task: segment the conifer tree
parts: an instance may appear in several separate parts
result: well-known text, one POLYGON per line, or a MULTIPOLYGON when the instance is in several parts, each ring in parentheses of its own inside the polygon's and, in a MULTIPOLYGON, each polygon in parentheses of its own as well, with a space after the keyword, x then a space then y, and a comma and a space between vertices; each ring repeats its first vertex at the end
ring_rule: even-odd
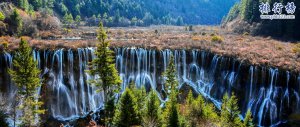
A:
POLYGON ((14 9, 14 10, 11 16, 10 16, 12 23, 11 21, 12 24, 15 28, 15 33, 19 35, 21 35, 21 34, 23 27, 23 23, 22 18, 21 18, 19 13, 17 9, 14 9))
POLYGON ((25 101, 19 107, 22 111, 23 115, 20 119, 22 123, 23 126, 31 126, 34 124, 35 120, 35 114, 43 114, 45 111, 39 108, 44 103, 40 102, 39 102, 35 99, 36 97, 37 88, 40 87, 40 79, 39 77, 40 71, 37 66, 37 62, 34 61, 31 48, 27 42, 24 40, 22 38, 17 51, 14 56, 13 65, 13 69, 9 69, 9 71, 8 71, 11 76, 13 81, 18 88, 18 92, 20 96, 17 97, 25 101))
POLYGON ((168 127, 179 127, 180 124, 179 121, 180 114, 179 113, 177 100, 178 90, 177 88, 178 84, 176 76, 176 72, 174 63, 174 59, 172 55, 167 69, 164 73, 165 79, 166 77, 165 88, 166 90, 170 91, 169 95, 169 99, 166 103, 166 107, 164 113, 164 121, 165 119, 163 126, 168 127))
POLYGON ((177 94, 173 91, 172 91, 168 101, 166 103, 166 108, 164 112, 164 121, 165 119, 163 126, 166 127, 179 127, 180 123, 179 122, 179 113, 177 99, 177 94))
POLYGON ((231 127, 242 126, 242 123, 238 115, 240 114, 239 107, 238 109, 237 101, 238 101, 233 92, 231 96, 229 99, 227 92, 223 97, 222 103, 223 102, 221 109, 221 126, 226 127, 231 127))
MULTIPOLYGON (((109 48, 109 44, 110 42, 106 40, 107 38, 107 34, 102 24, 103 23, 100 23, 98 31, 98 37, 97 37, 99 42, 97 45, 97 49, 95 53, 96 57, 91 63, 90 68, 90 74, 96 76, 96 75, 100 76, 100 78, 90 82, 100 89, 98 89, 98 91, 102 91, 104 96, 104 103, 107 104, 107 102, 113 98, 114 98, 114 93, 119 90, 120 84, 121 84, 121 80, 115 67, 113 51, 112 52, 109 48)), ((105 110, 104 113, 104 121, 106 125, 110 124, 106 119, 108 118, 107 114, 112 114, 108 112, 114 112, 105 110)))
POLYGON ((172 92, 173 89, 176 93, 178 92, 177 88, 179 83, 178 83, 176 75, 176 71, 174 61, 174 57, 172 56, 171 55, 170 60, 168 66, 168 67, 164 73, 163 74, 164 78, 165 76, 165 86, 164 84, 165 90, 166 90, 170 92, 172 92))
MULTIPOLYGON (((138 109, 142 109, 144 108, 144 103, 147 96, 146 90, 145 87, 142 86, 141 88, 137 88, 134 83, 135 82, 131 82, 129 85, 129 87, 132 91, 134 95, 137 99, 138 109)), ((141 111, 143 110, 139 110, 141 111)))
POLYGON ((160 101, 155 92, 155 91, 152 90, 149 94, 147 98, 146 97, 145 105, 145 109, 143 111, 143 115, 142 113, 143 119, 143 126, 148 127, 158 127, 162 125, 161 119, 162 121, 161 114, 160 101))
POLYGON ((210 103, 205 102, 204 98, 200 95, 195 99, 192 97, 191 96, 190 92, 187 101, 186 99, 187 108, 187 112, 186 116, 189 122, 189 125, 193 127, 202 126, 204 126, 208 123, 212 123, 216 121, 217 117, 218 117, 216 111, 215 113, 215 108, 213 104, 208 104, 210 103))
POLYGON ((252 119, 251 110, 248 110, 245 116, 243 123, 244 127, 254 127, 253 120, 252 119))
POLYGON ((138 107, 136 98, 133 93, 129 88, 126 88, 125 92, 122 94, 121 98, 118 103, 117 106, 116 112, 115 113, 113 122, 115 126, 120 127, 130 127, 140 125, 141 121, 141 120, 138 113, 138 107))
POLYGON ((71 24, 75 21, 73 21, 73 17, 71 13, 70 14, 66 13, 63 18, 64 23, 67 24, 71 24))

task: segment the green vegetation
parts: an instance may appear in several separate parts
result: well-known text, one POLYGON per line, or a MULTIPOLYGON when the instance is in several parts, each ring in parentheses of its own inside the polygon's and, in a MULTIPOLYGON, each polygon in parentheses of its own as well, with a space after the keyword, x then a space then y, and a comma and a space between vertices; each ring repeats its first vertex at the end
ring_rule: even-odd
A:
POLYGON ((43 114, 45 111, 39 108, 41 107, 43 103, 38 101, 35 99, 37 95, 35 95, 37 91, 37 88, 41 85, 40 82, 40 76, 39 78, 40 71, 37 67, 37 62, 34 61, 32 55, 32 50, 27 42, 23 39, 21 39, 21 41, 19 45, 19 47, 14 56, 13 65, 14 65, 13 69, 9 69, 9 74, 11 75, 12 79, 18 88, 18 94, 16 98, 21 100, 22 98, 23 102, 19 107, 22 111, 23 115, 20 119, 22 123, 23 126, 30 126, 34 125, 35 121, 35 115, 38 114, 43 114))
POLYGON ((212 123, 216 124, 215 122, 219 121, 218 120, 218 116, 215 110, 215 108, 213 104, 207 103, 201 95, 197 95, 199 96, 195 99, 192 95, 192 92, 190 91, 187 98, 186 102, 186 106, 187 110, 186 117, 188 120, 191 127, 204 126, 209 124, 212 123))
POLYGON ((160 101, 156 93, 152 90, 147 97, 145 101, 145 106, 142 114, 143 122, 142 120, 142 125, 146 127, 157 127, 162 126, 162 117, 161 115, 162 111, 160 107, 160 101))
POLYGON ((3 21, 5 19, 5 15, 1 12, 0 13, 0 21, 3 21))
POLYGON ((292 51, 298 55, 300 55, 300 43, 296 43, 298 44, 295 44, 292 50, 292 51))
POLYGON ((235 127, 242 126, 242 123, 238 115, 240 114, 237 103, 238 101, 233 92, 230 98, 229 97, 227 93, 226 93, 223 98, 222 103, 223 101, 221 112, 221 118, 220 116, 221 126, 224 127, 235 127))
POLYGON ((171 57, 168 66, 168 67, 164 73, 165 74, 163 74, 166 79, 165 80, 165 89, 166 91, 167 89, 169 97, 168 95, 169 100, 166 103, 166 107, 164 110, 163 118, 164 118, 163 126, 166 127, 179 127, 180 123, 179 120, 180 116, 179 111, 179 106, 177 100, 178 93, 178 89, 177 88, 179 84, 176 77, 176 71, 174 63, 174 59, 172 55, 171 57))
MULTIPOLYGON (((96 57, 91 63, 90 70, 90 74, 95 75, 99 75, 101 78, 90 82, 97 87, 98 87, 100 91, 104 92, 104 104, 109 104, 107 102, 113 98, 114 98, 114 93, 119 89, 121 82, 120 78, 114 64, 114 58, 113 51, 112 51, 108 48, 110 42, 106 40, 107 38, 107 34, 104 28, 102 23, 100 23, 99 26, 98 33, 98 37, 97 37, 99 42, 97 46, 97 49, 95 53, 96 57)), ((105 110, 104 114, 105 116, 104 121, 106 125, 110 124, 112 123, 108 123, 107 119, 110 119, 107 114, 111 114, 111 112, 115 112, 112 110, 105 110)))
POLYGON ((19 8, 26 10, 24 11, 28 11, 29 7, 29 5, 28 0, 18 0, 17 3, 18 7, 21 7, 19 8))
POLYGON ((22 33, 23 25, 23 21, 17 9, 14 9, 14 10, 11 16, 10 15, 11 22, 12 20, 11 25, 14 26, 13 30, 16 36, 17 35, 21 35, 22 33))
POLYGON ((223 38, 221 36, 213 35, 211 39, 212 42, 216 42, 220 43, 223 42, 223 38))
MULTIPOLYGON (((242 34, 246 31, 251 31, 249 32, 253 35, 261 35, 277 37, 291 39, 291 38, 296 39, 300 39, 300 33, 296 31, 300 30, 300 20, 294 19, 296 20, 264 20, 260 18, 261 13, 259 11, 259 6, 261 2, 268 3, 270 6, 272 11, 273 5, 274 3, 279 1, 269 0, 260 0, 262 1, 254 0, 241 0, 240 2, 233 6, 228 14, 223 21, 226 25, 226 23, 238 18, 244 22, 238 22, 241 24, 237 24, 234 26, 237 26, 234 31, 240 32, 242 34), (251 26, 251 25, 256 24, 261 24, 257 27, 258 26, 252 27, 246 27, 245 23, 251 26)), ((294 2, 295 6, 299 7, 300 3, 292 0, 283 0, 279 2, 284 4, 284 7, 287 2, 294 2)), ((300 12, 296 10, 294 14, 296 18, 300 16, 300 12)), ((268 15, 271 15, 275 13, 271 11, 268 15)), ((287 14, 284 10, 282 14, 287 14)))
POLYGON ((72 24, 74 22, 73 17, 71 14, 66 13, 63 18, 63 22, 66 24, 72 24))
POLYGON ((17 0, 12 2, 18 7, 26 12, 28 12, 32 10, 36 11, 40 11, 45 10, 48 14, 52 14, 55 12, 62 17, 66 14, 71 14, 74 18, 79 14, 82 18, 85 17, 87 24, 96 26, 101 21, 107 26, 129 26, 133 25, 144 26, 148 26, 154 24, 181 25, 188 24, 216 24, 220 23, 221 19, 235 2, 235 0, 229 0, 225 2, 218 0, 212 0, 208 2, 203 0, 197 2, 188 0, 189 1, 175 0, 171 1, 151 0, 74 0, 70 1, 66 0, 17 0), (96 24, 93 20, 94 14, 96 17, 96 24))
POLYGON ((127 87, 125 91, 122 95, 121 98, 118 103, 113 122, 115 126, 122 127, 127 127, 136 126, 141 124, 141 119, 140 115, 138 111, 138 105, 137 100, 132 91, 128 88, 127 87))
POLYGON ((246 113, 243 124, 244 127, 254 127, 253 121, 252 118, 251 112, 249 109, 246 113))

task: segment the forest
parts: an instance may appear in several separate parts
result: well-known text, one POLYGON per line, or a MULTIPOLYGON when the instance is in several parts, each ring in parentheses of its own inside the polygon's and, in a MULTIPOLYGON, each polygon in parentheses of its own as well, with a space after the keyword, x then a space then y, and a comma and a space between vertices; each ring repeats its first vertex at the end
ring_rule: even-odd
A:
MULTIPOLYGON (((166 0, 168 1, 152 0, 74 0, 70 1, 66 0, 17 0, 14 4, 27 11, 36 10, 46 9, 51 13, 55 12, 55 14, 62 16, 66 15, 71 14, 74 19, 78 16, 85 20, 92 20, 91 22, 99 20, 103 20, 104 24, 110 26, 129 26, 131 25, 148 26, 152 24, 180 25, 189 24, 217 24, 221 21, 220 17, 224 16, 232 5, 234 4, 235 0, 229 0, 225 2, 221 0, 210 0, 209 2, 205 0, 201 0, 196 2, 196 0, 166 0), (214 5, 220 6, 215 8, 214 5)), ((90 25, 98 26, 98 23, 92 23, 90 25)))
MULTIPOLYGON (((235 20, 240 20, 245 22, 236 23, 235 32, 240 33, 242 34, 246 32, 255 35, 270 36, 278 38, 287 40, 292 39, 299 39, 300 35, 297 31, 300 27, 300 22, 297 18, 300 14, 299 8, 296 8, 294 15, 295 15, 296 19, 297 20, 262 20, 260 17, 261 13, 259 11, 259 6, 262 2, 266 3, 267 2, 270 6, 270 14, 274 14, 274 12, 272 11, 274 3, 279 2, 285 5, 289 2, 294 2, 296 7, 300 6, 300 3, 295 0, 283 0, 279 1, 275 0, 241 0, 241 1, 237 3, 233 6, 229 12, 229 13, 223 20, 223 24, 225 25, 235 20)), ((286 14, 285 10, 286 9, 282 8, 282 13, 286 14)))

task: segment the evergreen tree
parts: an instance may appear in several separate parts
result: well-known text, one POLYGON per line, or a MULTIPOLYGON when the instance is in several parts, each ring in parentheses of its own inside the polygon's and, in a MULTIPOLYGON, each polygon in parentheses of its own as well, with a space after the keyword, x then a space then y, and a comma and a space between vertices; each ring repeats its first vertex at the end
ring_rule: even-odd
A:
POLYGON ((248 110, 246 114, 243 122, 243 126, 246 127, 254 127, 253 120, 252 119, 251 110, 248 110))
POLYGON ((180 124, 179 120, 180 116, 178 108, 177 98, 177 94, 173 89, 170 96, 169 95, 169 99, 166 103, 166 107, 164 113, 164 121, 165 119, 163 126, 166 127, 179 127, 180 125, 180 124))
POLYGON ((34 61, 32 55, 32 51, 29 45, 25 40, 21 39, 18 50, 17 51, 14 56, 13 65, 13 69, 9 69, 9 74, 11 75, 12 79, 18 88, 18 92, 20 96, 20 100, 21 99, 25 101, 18 107, 22 110, 23 114, 24 115, 20 118, 22 122, 22 125, 27 126, 31 126, 34 124, 35 120, 35 114, 43 114, 44 112, 45 111, 38 108, 42 105, 42 102, 38 102, 35 98, 36 98, 35 93, 37 92, 37 88, 40 87, 40 79, 39 77, 40 71, 37 67, 37 62, 34 61))
MULTIPOLYGON (((131 82, 129 85, 129 87, 132 91, 134 95, 137 99, 137 101, 138 109, 143 109, 144 107, 144 103, 147 95, 146 90, 143 86, 141 88, 137 88, 134 83, 135 82, 131 82)), ((141 111, 143 110, 139 110, 141 111)))
POLYGON ((23 22, 21 17, 17 9, 14 9, 14 10, 11 16, 10 17, 10 18, 12 22, 11 23, 12 26, 14 26, 14 30, 17 35, 21 35, 21 34, 23 27, 23 22))
POLYGON ((189 93, 189 96, 186 102, 187 104, 187 113, 186 115, 189 122, 189 125, 193 127, 202 126, 204 126, 208 124, 208 123, 212 123, 216 121, 218 116, 217 115, 216 111, 215 113, 215 108, 213 104, 208 104, 210 103, 205 102, 204 98, 200 95, 195 99, 192 97, 191 98, 189 93))
POLYGON ((161 118, 161 114, 160 101, 155 92, 155 91, 152 90, 149 94, 147 98, 146 99, 145 104, 145 108, 142 115, 143 115, 143 126, 148 127, 158 127, 162 125, 161 118))
POLYGON ((127 87, 124 93, 123 93, 119 102, 118 103, 113 122, 115 126, 120 127, 130 127, 140 125, 140 118, 138 114, 138 108, 137 101, 134 95, 130 89, 128 88, 127 87))
POLYGON ((227 92, 223 97, 222 103, 223 102, 221 109, 221 126, 226 127, 231 127, 242 126, 242 123, 238 115, 240 114, 240 112, 238 108, 237 101, 238 101, 233 92, 231 96, 229 99, 227 92))
POLYGON ((180 125, 179 120, 180 116, 178 108, 177 98, 178 92, 178 88, 177 90, 178 84, 177 79, 175 74, 176 74, 175 66, 174 63, 174 59, 172 55, 167 69, 164 73, 163 75, 165 76, 166 80, 165 84, 166 90, 170 91, 169 98, 170 99, 166 102, 166 106, 164 114, 164 121, 165 119, 163 126, 168 127, 177 127, 180 125))
MULTIPOLYGON (((110 42, 106 40, 107 38, 107 34, 102 24, 103 23, 100 23, 98 31, 98 37, 97 37, 99 42, 97 46, 97 49, 95 53, 96 57, 91 63, 90 70, 90 74, 95 76, 96 75, 100 76, 100 78, 93 81, 91 83, 96 85, 99 89, 98 91, 103 91, 104 95, 104 103, 107 104, 107 103, 111 98, 115 98, 113 96, 116 91, 118 91, 121 83, 121 80, 115 67, 113 51, 112 52, 109 48, 109 44, 110 42)), ((104 120, 106 125, 109 123, 105 120, 108 118, 107 114, 109 114, 105 109, 104 114, 105 116, 104 120)))
POLYGON ((176 75, 176 71, 174 63, 174 57, 172 56, 171 55, 170 60, 168 66, 168 67, 164 73, 163 74, 164 78, 165 76, 165 86, 164 84, 165 90, 166 90, 170 92, 170 91, 175 90, 173 91, 177 93, 179 91, 177 90, 176 90, 178 86, 179 83, 178 83, 176 75))
POLYGON ((77 15, 75 19, 76 24, 79 25, 80 25, 81 19, 80 15, 77 15))
POLYGON ((63 18, 64 23, 67 24, 72 24, 73 22, 73 18, 72 14, 70 14, 66 13, 63 18))
POLYGON ((35 11, 36 11, 41 8, 42 4, 42 0, 31 0, 28 2, 32 5, 33 5, 35 11))

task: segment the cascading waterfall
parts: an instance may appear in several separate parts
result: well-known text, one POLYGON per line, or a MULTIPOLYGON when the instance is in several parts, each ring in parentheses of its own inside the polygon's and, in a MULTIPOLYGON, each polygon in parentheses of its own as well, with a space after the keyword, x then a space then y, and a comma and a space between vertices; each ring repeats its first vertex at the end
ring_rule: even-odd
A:
MULTIPOLYGON (((164 94, 164 80, 161 75, 166 69, 172 54, 174 57, 178 80, 181 87, 185 85, 191 86, 194 90, 214 103, 219 109, 221 106, 221 100, 224 93, 228 93, 235 92, 239 100, 239 106, 242 111, 241 118, 249 108, 251 110, 257 124, 261 126, 277 125, 285 122, 287 117, 293 113, 299 113, 299 108, 300 76, 294 73, 282 71, 275 68, 252 66, 233 58, 216 55, 207 51, 193 50, 189 51, 185 50, 170 50, 166 49, 161 51, 138 48, 115 48, 116 62, 116 67, 123 82, 122 85, 123 90, 129 83, 133 82, 139 87, 144 86, 148 91, 151 87, 161 94, 160 98, 163 102, 164 94)), ((95 87, 89 85, 88 80, 95 78, 87 73, 88 67, 88 63, 95 57, 94 52, 95 48, 79 48, 76 50, 71 50, 61 49, 53 51, 47 50, 34 50, 34 57, 38 62, 39 68, 43 70, 42 77, 47 77, 47 107, 49 108, 50 116, 60 120, 64 120, 73 119, 103 107, 103 98, 102 93, 97 93, 95 87)), ((8 94, 16 89, 11 82, 7 73, 7 69, 11 67, 13 56, 7 53, 1 55, 0 62, 0 86, 1 90, 8 94)))

